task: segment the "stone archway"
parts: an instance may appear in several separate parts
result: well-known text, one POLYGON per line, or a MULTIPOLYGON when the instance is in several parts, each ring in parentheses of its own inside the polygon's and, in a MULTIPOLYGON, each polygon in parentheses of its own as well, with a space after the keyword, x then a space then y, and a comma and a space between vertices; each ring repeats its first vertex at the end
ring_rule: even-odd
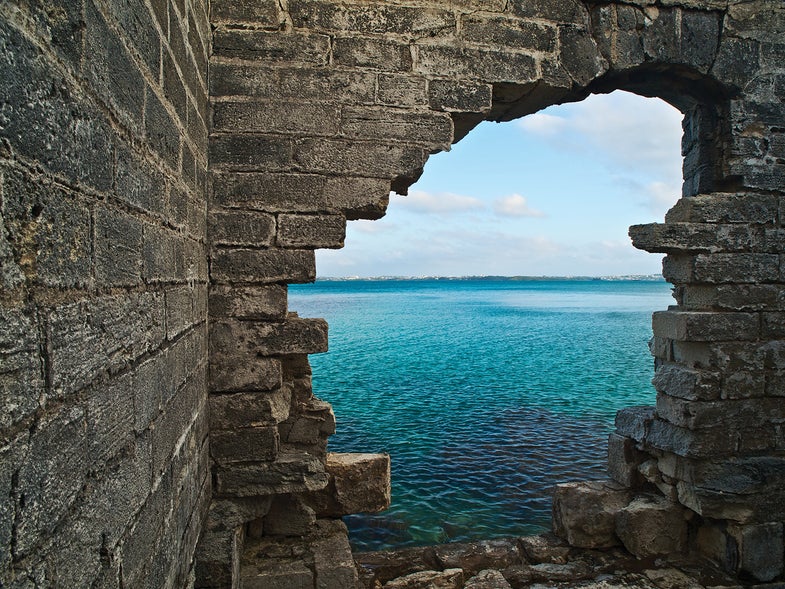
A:
MULTIPOLYGON (((210 89, 213 109, 210 150, 213 190, 210 208, 210 386, 213 517, 202 540, 201 560, 215 577, 199 579, 202 586, 224 586, 234 577, 246 524, 299 533, 314 522, 323 506, 308 497, 327 487, 326 498, 341 495, 325 468, 325 441, 333 426, 329 407, 312 397, 307 354, 326 349, 326 323, 287 315, 285 283, 314 280, 314 248, 342 246, 345 219, 381 217, 390 187, 401 193, 419 176, 429 153, 447 148, 483 119, 509 120, 554 104, 617 88, 664 98, 685 112, 685 196, 662 223, 632 228, 636 247, 667 253, 664 276, 676 286, 678 307, 654 314, 657 408, 621 413, 610 446, 613 478, 623 487, 570 486, 556 496, 562 531, 575 544, 583 543, 580 522, 567 516, 590 499, 615 496, 615 507, 604 514, 612 536, 618 514, 644 484, 658 488, 663 499, 649 510, 656 513, 694 512, 692 545, 673 543, 674 550, 699 549, 738 571, 766 580, 782 573, 782 489, 785 407, 781 400, 783 367, 780 203, 783 175, 780 134, 783 87, 776 47, 759 36, 781 34, 781 22, 760 17, 768 5, 686 0, 668 7, 639 2, 456 0, 452 2, 350 3, 322 0, 289 0, 288 5, 214 2, 210 89), (773 556, 763 567, 757 555, 762 551, 773 556)), ((313 562, 292 572, 313 583, 339 573, 313 562)), ((637 507, 621 516, 629 529, 650 525, 637 507)))

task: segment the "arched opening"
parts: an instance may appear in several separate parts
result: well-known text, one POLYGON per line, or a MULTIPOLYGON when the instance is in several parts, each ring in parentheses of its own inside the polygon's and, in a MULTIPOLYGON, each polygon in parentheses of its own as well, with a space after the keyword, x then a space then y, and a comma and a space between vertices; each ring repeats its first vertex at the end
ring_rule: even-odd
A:
POLYGON ((361 550, 542 532, 550 526, 550 488, 559 481, 604 477, 607 436, 618 408, 654 403, 652 362, 647 349, 651 312, 669 305, 669 286, 660 280, 617 280, 619 276, 659 274, 659 260, 645 266, 625 237, 631 223, 659 220, 680 193, 679 114, 638 114, 640 119, 657 116, 657 125, 641 130, 625 129, 625 117, 646 103, 611 95, 540 113, 500 127, 486 122, 450 153, 437 155, 406 197, 393 197, 388 219, 360 226, 357 251, 375 262, 366 271, 344 264, 354 254, 350 233, 346 249, 321 259, 320 276, 549 276, 551 280, 431 280, 337 281, 290 289, 290 307, 308 316, 326 317, 331 325, 331 354, 312 358, 316 395, 333 403, 340 424, 330 449, 389 451, 393 460, 393 508, 383 515, 349 517, 355 547, 361 550), (463 176, 437 194, 428 174, 442 165, 454 171, 441 174, 442 183, 460 167, 474 180, 463 176), (510 131, 526 136, 532 142, 516 151, 498 133, 510 131), (492 178, 506 176, 519 190, 504 183, 485 200, 478 197, 492 178), (545 170, 545 150, 564 154, 560 169, 545 170), (536 224, 562 225, 559 237, 547 239, 536 224), (470 168, 495 141, 495 152, 484 160, 485 170, 470 168), (670 129, 669 141, 651 142, 647 134, 670 129), (391 240, 383 239, 385 222, 402 231, 391 240), (642 162, 662 157, 654 167, 671 169, 643 172, 642 162), (602 219, 616 218, 612 239, 602 219), (401 259, 432 264, 407 267, 399 263, 401 259), (575 237, 565 252, 557 240, 575 237), (615 144, 625 136, 634 140, 621 146, 615 144), (483 262, 470 266, 473 255, 483 262), (613 276, 616 280, 585 279, 613 276))

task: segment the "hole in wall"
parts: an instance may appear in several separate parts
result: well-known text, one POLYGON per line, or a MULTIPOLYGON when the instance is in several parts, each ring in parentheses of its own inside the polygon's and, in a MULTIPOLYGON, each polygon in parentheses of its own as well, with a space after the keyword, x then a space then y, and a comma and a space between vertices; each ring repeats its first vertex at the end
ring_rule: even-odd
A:
POLYGON ((346 250, 319 252, 317 284, 290 287, 290 306, 304 316, 325 317, 330 324, 330 353, 312 357, 315 395, 334 404, 339 430, 329 441, 332 451, 391 452, 394 505, 384 514, 347 517, 355 550, 363 550, 536 533, 550 528, 550 489, 558 482, 605 477, 606 440, 618 408, 654 403, 653 364, 647 348, 651 313, 671 303, 669 285, 659 278, 660 257, 633 250, 626 235, 629 224, 660 220, 679 195, 681 178, 681 114, 661 101, 618 92, 547 110, 506 124, 483 123, 447 153, 434 156, 407 197, 393 196, 387 217, 379 221, 350 223, 346 250), (470 281, 444 277, 484 276, 470 281), (385 277, 377 280, 349 280, 345 278, 385 277))

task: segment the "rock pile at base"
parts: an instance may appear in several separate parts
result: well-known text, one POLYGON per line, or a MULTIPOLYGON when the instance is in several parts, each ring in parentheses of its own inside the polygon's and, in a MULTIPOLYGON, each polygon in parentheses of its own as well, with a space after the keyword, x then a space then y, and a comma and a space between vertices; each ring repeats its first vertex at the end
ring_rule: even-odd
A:
POLYGON ((537 536, 440 545, 387 551, 360 553, 354 555, 358 573, 357 589, 560 589, 574 588, 597 589, 740 589, 745 586, 760 589, 783 589, 782 583, 748 585, 742 584, 703 558, 679 556, 637 558, 621 547, 587 549, 572 547, 552 533, 537 536))

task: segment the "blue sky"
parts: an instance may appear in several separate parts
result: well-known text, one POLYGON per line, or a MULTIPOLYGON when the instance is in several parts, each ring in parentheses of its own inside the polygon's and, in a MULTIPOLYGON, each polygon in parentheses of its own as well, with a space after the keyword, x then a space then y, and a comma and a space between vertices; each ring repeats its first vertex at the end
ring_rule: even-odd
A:
POLYGON ((661 257, 634 250, 626 234, 630 224, 660 221, 681 193, 681 113, 664 102, 617 91, 609 95, 592 96, 582 102, 554 107, 509 123, 484 122, 448 152, 431 156, 421 179, 409 189, 409 196, 392 195, 387 214, 382 220, 349 222, 345 249, 317 251, 317 272, 319 276, 589 275, 654 274, 661 271, 661 257))

